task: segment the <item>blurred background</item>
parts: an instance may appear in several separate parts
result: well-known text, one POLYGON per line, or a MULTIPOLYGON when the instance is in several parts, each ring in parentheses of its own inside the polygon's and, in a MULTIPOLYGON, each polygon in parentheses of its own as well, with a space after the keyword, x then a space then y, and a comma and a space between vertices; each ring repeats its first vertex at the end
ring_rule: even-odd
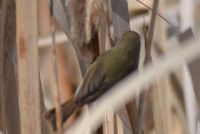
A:
MULTIPOLYGON (((145 56, 145 30, 147 34, 151 28, 152 12, 154 10, 153 5, 155 1, 151 0, 101 0, 97 1, 93 0, 84 1, 74 0, 59 0, 51 5, 51 0, 38 0, 31 9, 27 8, 32 4, 21 0, 16 0, 16 10, 13 9, 13 4, 4 4, 6 0, 1 1, 0 16, 1 20, 6 20, 6 15, 13 11, 16 11, 16 28, 21 27, 28 30, 35 27, 38 31, 29 30, 36 33, 37 37, 36 41, 37 47, 32 50, 37 50, 38 76, 39 86, 35 89, 42 89, 42 101, 44 101, 44 108, 48 110, 55 107, 58 96, 61 104, 69 100, 81 83, 88 66, 104 51, 110 49, 117 41, 123 32, 129 29, 133 30, 139 33, 141 37, 142 46, 139 71, 143 71, 145 56), (35 26, 25 24, 26 20, 37 19, 37 25, 35 26), (19 13, 26 16, 24 20, 17 17, 19 13), (19 25, 21 20, 26 26, 19 25), (77 46, 79 55, 75 52, 77 46), (55 95, 57 91, 55 90, 59 90, 59 95, 55 95), (61 7, 57 6, 57 3, 61 3, 61 7), (52 46, 55 45, 55 53, 52 46), (7 5, 7 12, 4 11, 7 5), (21 7, 24 10, 17 10, 21 7), (19 4, 20 1, 25 4, 19 4), (35 12, 34 16, 31 10, 35 12), (31 12, 26 14, 22 12, 31 12), (62 13, 66 13, 64 17, 62 13), (55 36, 55 43, 53 41, 55 36), (63 12, 60 12, 61 8, 63 12), (75 44, 75 47, 71 44, 75 44)), ((144 93, 139 94, 133 101, 136 106, 131 106, 136 114, 132 114, 137 125, 134 126, 138 129, 137 134, 200 134, 200 116, 199 112, 200 100, 200 57, 189 64, 185 64, 179 67, 173 72, 163 74, 162 78, 157 79, 148 86, 149 90, 144 93)), ((156 64, 158 58, 166 54, 183 46, 182 43, 186 42, 192 38, 198 38, 200 34, 200 0, 160 0, 157 13, 151 50, 152 63, 156 64)), ((106 115, 102 126, 94 133, 113 134, 128 134, 135 133, 130 116, 130 111, 122 107, 117 113, 111 112, 106 115)), ((8 109, 15 103, 4 100, 5 96, 9 96, 3 90, 10 87, 4 86, 1 93, 1 111, 3 116, 0 116, 2 121, 1 126, 2 132, 9 133, 13 133, 9 128, 15 130, 6 118, 12 114, 10 109, 10 114, 4 111, 5 107, 8 109)), ((17 77, 16 83, 26 83, 28 81, 34 81, 35 78, 31 79, 31 73, 22 78, 29 79, 26 81, 21 81, 19 74, 23 73, 23 67, 28 67, 24 74, 33 69, 29 65, 23 66, 24 63, 20 57, 16 55, 16 51, 21 51, 21 47, 13 51, 11 57, 11 62, 16 61, 23 65, 15 68, 14 76, 17 77), (21 72, 17 72, 19 68, 21 68, 21 72)), ((72 125, 83 111, 89 112, 87 107, 82 110, 74 114, 65 124, 63 128, 63 132, 72 125)), ((4 72, 9 72, 9 68, 5 67, 10 65, 3 60, 4 72)), ((7 34, 1 31, 2 38, 6 38, 7 34)), ((17 31, 16 40, 20 37, 20 32, 17 31)), ((54 133, 50 130, 41 132, 42 133, 54 133)), ((8 74, 6 81, 13 76, 8 74)), ((3 25, 2 21, 0 25, 5 27, 7 20, 3 25)), ((36 38, 31 34, 27 38, 36 38)), ((19 99, 19 105, 25 100, 19 99)), ((26 101, 28 106, 33 103, 26 101)), ((1 51, 7 51, 5 46, 1 51)), ((18 66, 17 62, 12 66, 18 66)), ((29 132, 21 130, 21 133, 29 132)), ((4 59, 6 56, 6 52, 4 52, 4 59)), ((20 109, 19 112, 27 109, 20 109)), ((16 93, 19 98, 20 93, 16 93)), ((11 27, 12 22, 7 28, 11 27)), ((91 132, 82 132, 85 134, 91 132)), ((19 88, 17 92, 21 92, 19 88)), ((23 118, 23 115, 18 117, 23 118)), ((34 124, 33 126, 29 128, 34 128, 34 124)), ((19 84, 19 87, 23 85, 19 84)))

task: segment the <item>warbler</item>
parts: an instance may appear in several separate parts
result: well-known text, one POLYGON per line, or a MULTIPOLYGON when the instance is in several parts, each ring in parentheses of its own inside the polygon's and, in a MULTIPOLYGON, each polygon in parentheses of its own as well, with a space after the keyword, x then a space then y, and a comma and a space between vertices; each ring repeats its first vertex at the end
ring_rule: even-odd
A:
MULTIPOLYGON (((138 68, 140 51, 140 35, 133 31, 126 31, 119 40, 116 46, 107 51, 106 51, 100 55, 94 63, 90 65, 85 75, 82 83, 72 98, 61 106, 62 116, 62 123, 63 123, 68 120, 68 119, 72 114, 75 111, 79 109, 86 104, 92 103, 104 94, 113 86, 138 68)), ((56 124, 55 109, 52 109, 45 114, 45 117, 50 121, 53 126, 54 129, 56 129, 56 124)))

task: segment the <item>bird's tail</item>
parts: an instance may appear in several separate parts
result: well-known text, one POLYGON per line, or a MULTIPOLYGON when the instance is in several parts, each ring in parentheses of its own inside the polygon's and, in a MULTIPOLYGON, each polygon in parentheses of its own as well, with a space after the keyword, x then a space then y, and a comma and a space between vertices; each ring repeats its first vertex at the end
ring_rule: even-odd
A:
MULTIPOLYGON (((79 107, 75 102, 74 97, 71 98, 71 99, 63 104, 62 104, 61 108, 62 114, 62 124, 66 121, 67 121, 70 116, 71 116, 73 112, 79 108, 79 107)), ((55 109, 55 108, 48 111, 45 113, 45 117, 52 125, 54 130, 56 130, 56 118, 55 109)))

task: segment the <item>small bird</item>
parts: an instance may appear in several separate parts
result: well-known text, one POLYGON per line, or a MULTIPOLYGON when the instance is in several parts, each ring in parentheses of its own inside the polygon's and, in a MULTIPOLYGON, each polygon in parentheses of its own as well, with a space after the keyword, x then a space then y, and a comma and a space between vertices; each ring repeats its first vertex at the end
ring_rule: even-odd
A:
MULTIPOLYGON (((68 119, 72 114, 74 112, 78 110, 83 106, 87 104, 91 103, 98 99, 103 94, 107 91, 113 86, 138 68, 140 51, 140 37, 136 32, 132 31, 126 31, 122 36, 119 41, 117 45, 111 49, 102 53, 99 57, 94 63, 90 65, 84 77, 84 79, 82 83, 72 98, 61 106, 62 116, 62 123, 63 123, 68 120, 68 119)), ((56 130, 56 124, 55 109, 53 109, 45 113, 45 117, 50 121, 53 126, 54 130, 56 130)))

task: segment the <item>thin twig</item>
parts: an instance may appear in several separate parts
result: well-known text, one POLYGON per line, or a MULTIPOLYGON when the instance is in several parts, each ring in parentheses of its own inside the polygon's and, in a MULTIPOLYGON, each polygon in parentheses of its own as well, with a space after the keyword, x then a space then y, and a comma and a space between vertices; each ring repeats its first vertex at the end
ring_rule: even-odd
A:
POLYGON ((58 132, 58 134, 61 134, 62 132, 62 115, 60 105, 61 104, 60 99, 60 95, 59 84, 58 79, 57 64, 56 52, 55 37, 55 25, 53 24, 51 25, 52 39, 52 56, 53 66, 55 81, 56 87, 55 91, 56 89, 55 94, 55 100, 56 104, 55 102, 56 108, 56 124, 58 132))
MULTIPOLYGON (((145 21, 145 17, 143 17, 144 21, 143 22, 143 29, 144 39, 145 49, 146 57, 145 55, 145 60, 144 64, 147 64, 148 60, 147 55, 147 51, 149 51, 147 46, 148 45, 147 41, 148 41, 147 33, 145 21)), ((149 53, 150 53, 151 52, 149 52, 149 53)))
POLYGON ((52 22, 51 26, 52 40, 52 57, 53 67, 55 82, 56 88, 54 92, 55 92, 55 99, 56 115, 56 120, 57 134, 62 134, 62 114, 60 104, 61 104, 60 99, 60 92, 59 85, 57 65, 57 61, 56 58, 57 60, 56 49, 55 29, 55 25, 54 21, 55 23, 53 16, 52 17, 53 11, 53 1, 51 0, 51 12, 52 22))
MULTIPOLYGON (((167 112, 169 106, 164 102, 167 102, 166 97, 162 95, 164 94, 162 93, 166 93, 167 96, 167 92, 159 90, 158 88, 161 83, 160 82, 156 84, 156 83, 150 85, 149 87, 150 89, 153 88, 152 92, 151 90, 150 93, 150 97, 152 105, 153 112, 153 116, 155 127, 156 132, 159 133, 167 134, 172 129, 168 129, 168 122, 169 118, 167 116, 169 115, 165 114, 170 112, 168 110, 167 112), (162 106, 165 105, 165 107, 162 106), (162 110, 165 109, 164 111, 162 110)), ((154 29, 156 21, 156 15, 158 10, 159 0, 154 0, 153 7, 152 15, 151 18, 150 29, 147 43, 148 43, 147 47, 149 48, 147 49, 151 49, 152 44, 153 40, 154 32, 155 29, 154 29)), ((148 57, 151 61, 151 55, 150 50, 147 50, 148 57)))
MULTIPOLYGON (((146 47, 147 47, 146 49, 147 51, 146 50, 147 58, 152 58, 151 57, 151 50, 152 44, 154 33, 156 19, 156 15, 158 10, 159 0, 154 0, 153 8, 152 13, 150 27, 149 33, 147 39, 147 43, 146 47)), ((152 59, 148 59, 150 60, 152 59)))
MULTIPOLYGON (((155 24, 157 9, 158 11, 158 2, 160 1, 156 0, 158 1, 155 0, 154 3, 152 12, 150 28, 148 36, 147 35, 146 29, 145 26, 145 19, 143 25, 143 29, 145 45, 145 61, 144 65, 148 64, 146 63, 150 63, 152 62, 151 51, 153 37, 155 24)), ((142 133, 142 129, 144 120, 145 104, 147 97, 146 99, 147 95, 147 92, 145 92, 140 95, 139 112, 139 123, 138 134, 141 134, 142 133)), ((149 91, 151 88, 151 84, 149 87, 149 91)))
MULTIPOLYGON (((145 106, 146 102, 147 92, 143 92, 143 94, 142 92, 139 98, 139 109, 138 107, 139 115, 139 120, 138 124, 139 122, 137 134, 142 134, 143 130, 144 120, 145 111, 146 105, 145 106)), ((147 47, 148 49, 147 44, 147 33, 145 25, 145 19, 144 17, 143 26, 144 41, 145 45, 145 52, 146 52, 144 64, 145 65, 149 62, 151 61, 147 61, 151 59, 152 58, 148 58, 147 53, 148 50, 147 47)))

